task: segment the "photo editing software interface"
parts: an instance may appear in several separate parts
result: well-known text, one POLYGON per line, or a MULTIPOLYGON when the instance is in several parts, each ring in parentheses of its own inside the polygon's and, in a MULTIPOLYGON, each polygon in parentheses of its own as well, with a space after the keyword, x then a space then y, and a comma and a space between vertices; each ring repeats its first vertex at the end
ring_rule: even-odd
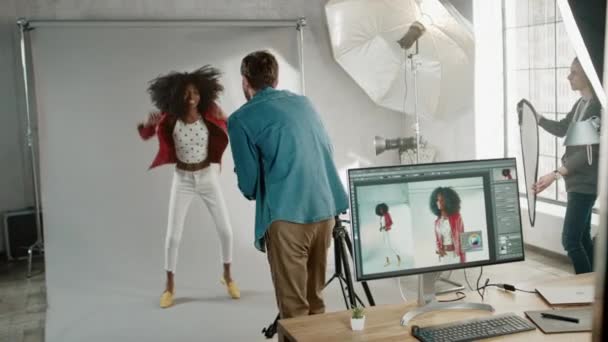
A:
POLYGON ((392 166, 349 170, 349 184, 352 230, 355 253, 355 265, 357 281, 401 276, 524 260, 524 253, 515 158, 457 162, 392 166))

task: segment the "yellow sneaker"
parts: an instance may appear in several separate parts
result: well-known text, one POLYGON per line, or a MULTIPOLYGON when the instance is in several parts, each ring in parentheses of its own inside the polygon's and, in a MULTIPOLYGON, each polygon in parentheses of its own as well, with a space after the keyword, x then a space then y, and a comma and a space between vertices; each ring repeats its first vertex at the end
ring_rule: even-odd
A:
POLYGON ((167 308, 173 305, 173 293, 169 292, 170 291, 166 291, 161 295, 160 302, 160 307, 163 308, 167 308))
POLYGON ((229 282, 228 284, 225 279, 221 277, 220 282, 227 287, 227 291, 231 298, 235 299, 239 299, 240 297, 240 291, 238 287, 234 281, 229 282))

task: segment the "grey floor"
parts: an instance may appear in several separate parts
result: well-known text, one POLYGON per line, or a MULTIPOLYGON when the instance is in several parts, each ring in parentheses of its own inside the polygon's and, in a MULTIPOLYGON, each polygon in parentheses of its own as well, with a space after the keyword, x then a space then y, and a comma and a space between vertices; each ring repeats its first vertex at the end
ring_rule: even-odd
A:
POLYGON ((42 271, 42 262, 39 258, 35 263, 31 278, 26 278, 27 268, 26 262, 7 263, 0 260, 0 342, 28 342, 43 341, 46 311, 46 296, 45 277, 42 271))
MULTIPOLYGON (((0 261, 0 342, 31 342, 44 340, 46 309, 45 275, 40 270, 42 265, 39 260, 35 265, 34 275, 30 279, 26 279, 26 264, 22 262, 8 264, 0 261)), ((483 280, 488 277, 494 282, 505 282, 517 285, 529 281, 534 281, 540 279, 548 279, 572 274, 573 271, 566 258, 545 255, 533 250, 526 249, 526 261, 522 262, 484 267, 483 280)), ((377 304, 394 303, 401 299, 395 279, 369 282, 377 304)), ((328 311, 342 310, 345 306, 337 283, 333 283, 325 291, 328 311)), ((408 299, 414 299, 416 291, 416 279, 412 277, 402 279, 401 284, 405 295, 408 299)), ((469 269, 467 273, 468 278, 472 285, 479 274, 479 269, 469 269)), ((464 283, 464 272, 460 270, 452 273, 450 279, 464 283)), ((257 330, 251 340, 258 341, 265 340, 257 330)), ((272 299, 271 294, 263 294, 264 302, 272 299)), ((449 284, 441 283, 439 288, 448 288, 449 284)), ((363 291, 359 290, 359 295, 363 298, 363 291)))

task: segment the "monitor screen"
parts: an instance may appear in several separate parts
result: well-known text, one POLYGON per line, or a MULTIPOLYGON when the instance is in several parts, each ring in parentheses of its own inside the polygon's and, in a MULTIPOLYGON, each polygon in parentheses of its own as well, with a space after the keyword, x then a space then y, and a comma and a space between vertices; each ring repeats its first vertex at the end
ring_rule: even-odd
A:
POLYGON ((392 166, 349 170, 349 185, 355 266, 357 281, 401 276, 524 260, 524 254, 515 158, 457 162, 392 166))

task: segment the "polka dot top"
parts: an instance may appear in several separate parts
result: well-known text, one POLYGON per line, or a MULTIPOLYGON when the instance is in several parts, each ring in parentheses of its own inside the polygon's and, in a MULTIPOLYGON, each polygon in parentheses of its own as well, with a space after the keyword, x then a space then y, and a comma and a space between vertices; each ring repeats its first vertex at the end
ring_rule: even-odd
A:
POLYGON ((173 132, 173 137, 176 151, 177 159, 184 163, 198 163, 203 161, 207 158, 209 135, 208 129, 202 119, 200 119, 192 123, 186 123, 178 119, 173 132))

